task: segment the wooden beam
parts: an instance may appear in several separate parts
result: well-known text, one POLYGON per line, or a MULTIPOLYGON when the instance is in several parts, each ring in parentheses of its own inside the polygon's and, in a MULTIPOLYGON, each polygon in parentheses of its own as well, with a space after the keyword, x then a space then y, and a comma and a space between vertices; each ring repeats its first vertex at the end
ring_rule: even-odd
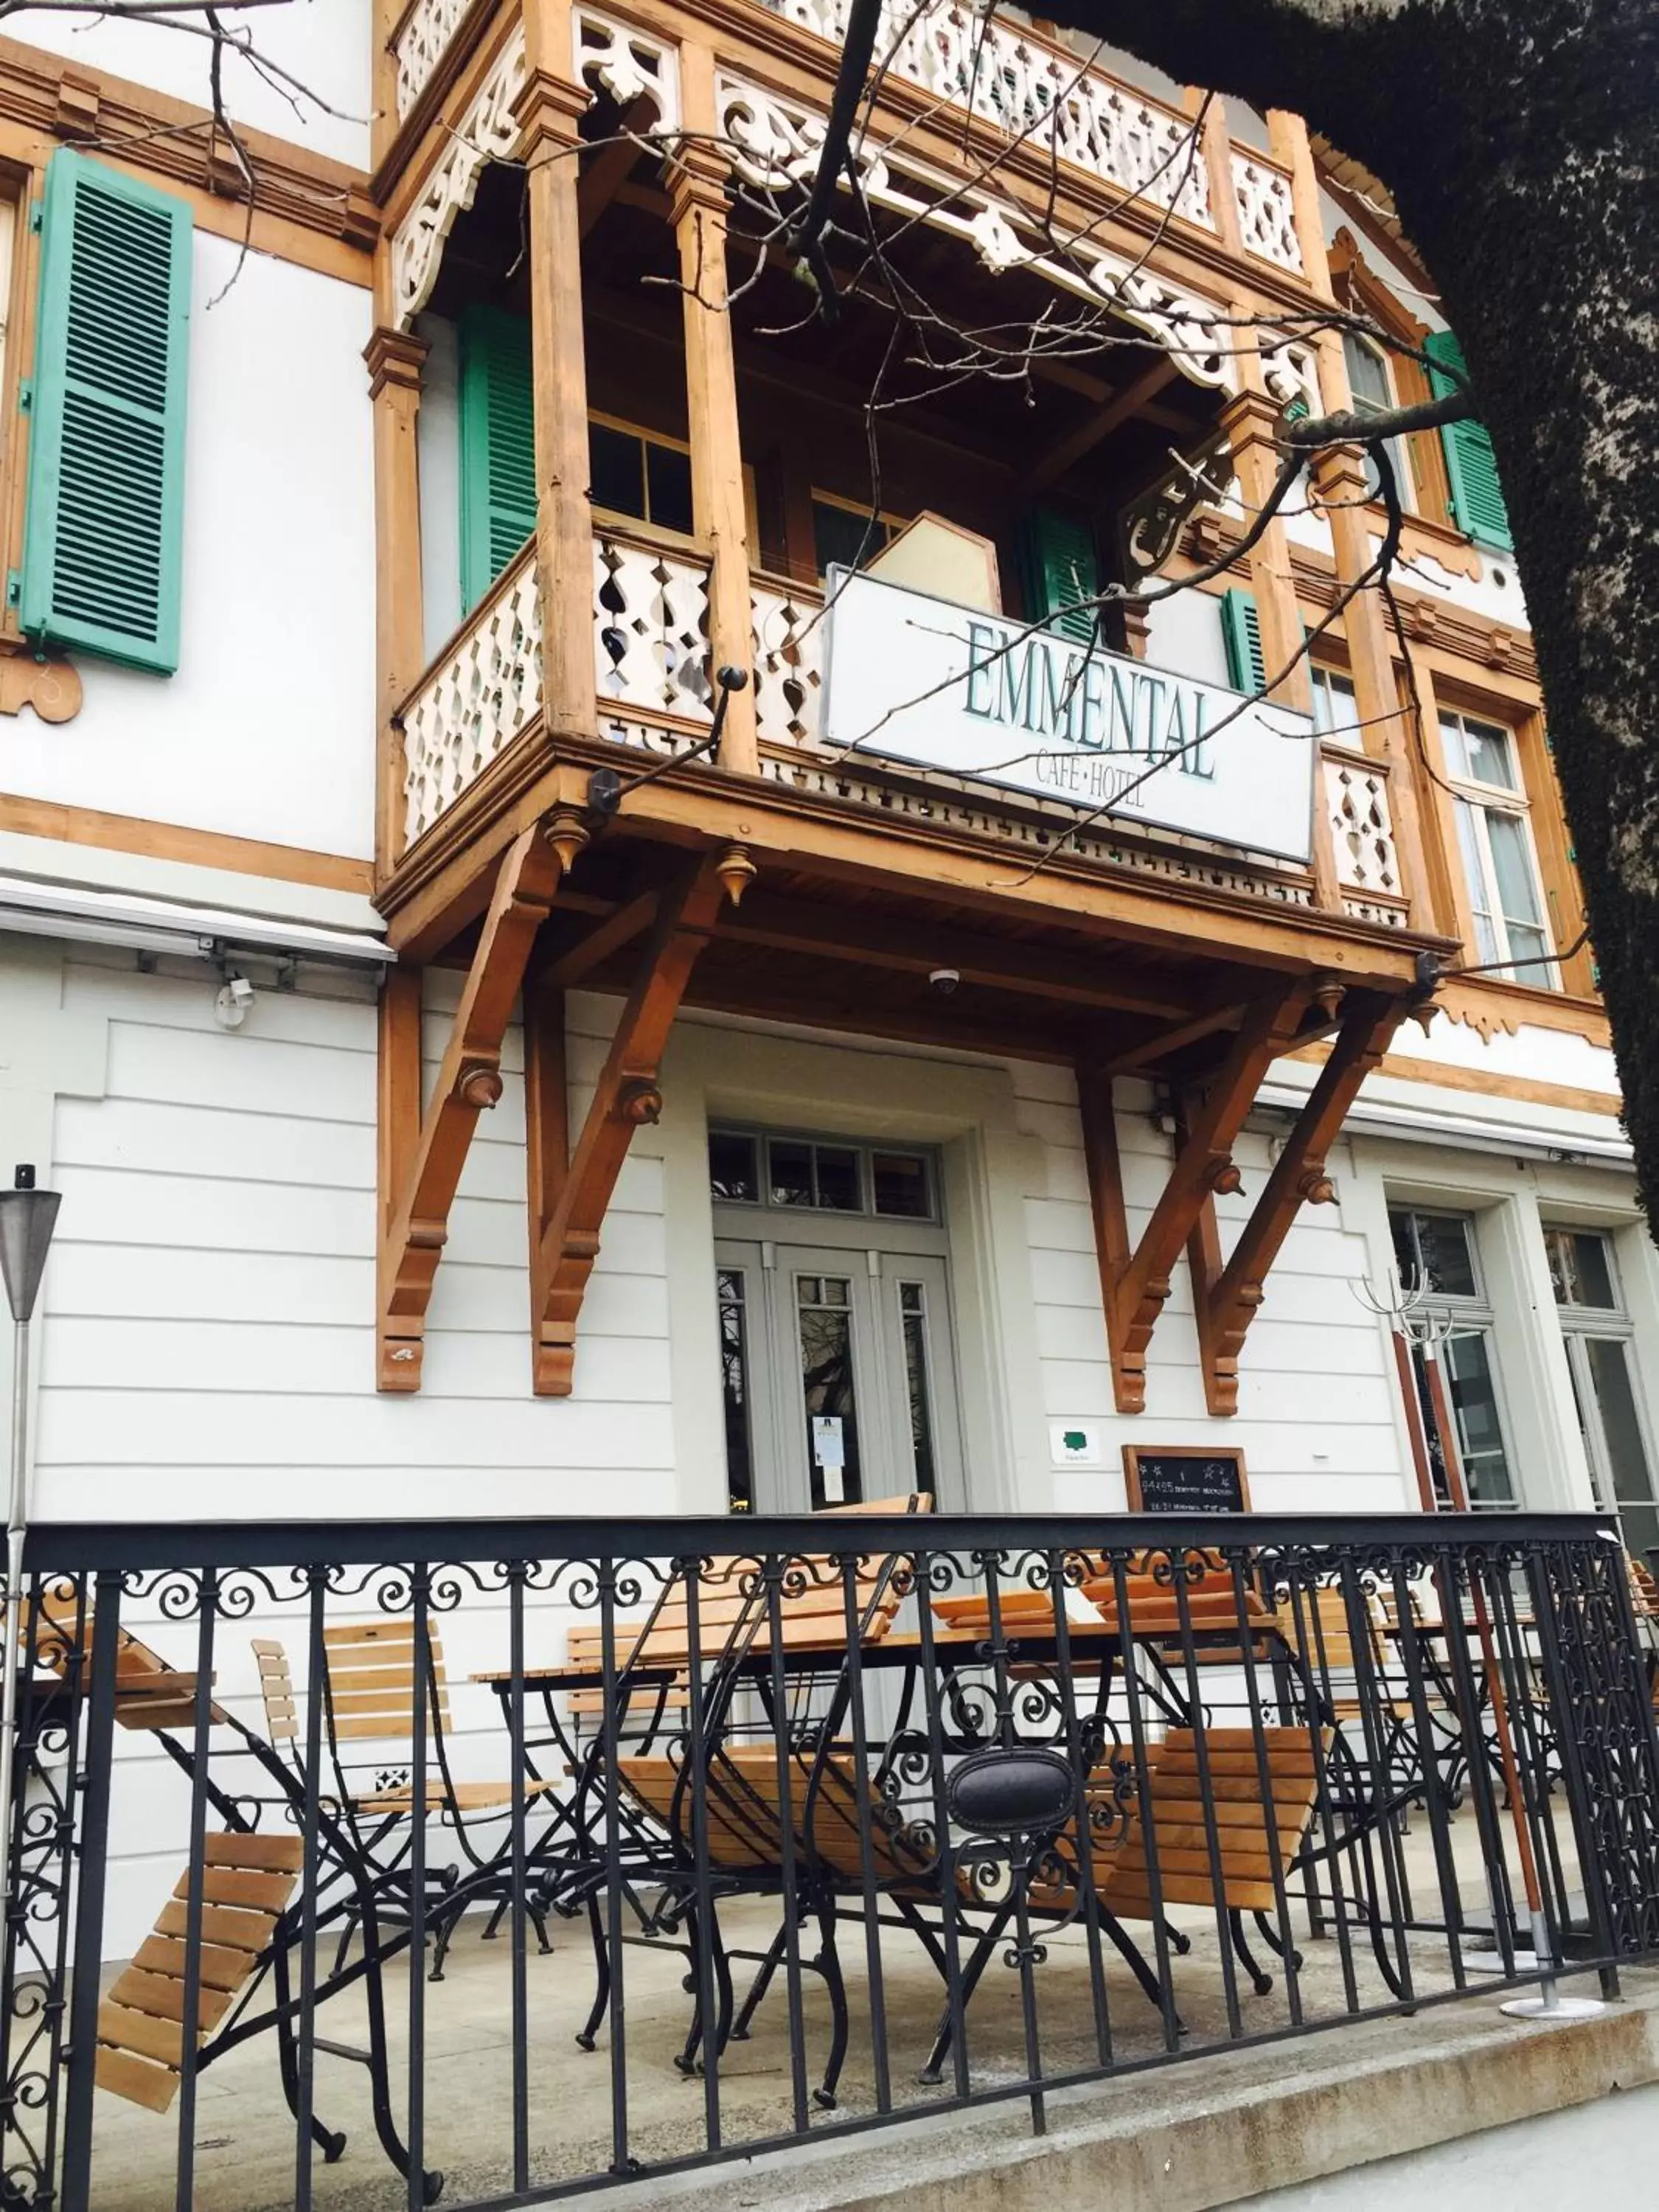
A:
POLYGON ((520 835, 501 864, 428 1107, 411 1142, 409 1099, 419 1097, 419 979, 400 985, 382 1018, 382 1046, 392 1048, 382 1070, 382 1103, 387 1126, 383 1139, 383 1224, 379 1268, 378 1388, 407 1393, 420 1388, 425 1316, 447 1233, 447 1221, 478 1115, 500 1099, 500 1049, 536 935, 550 908, 561 871, 560 859, 538 824, 520 835))
MULTIPOLYGON (((583 159, 578 189, 578 229, 580 237, 585 241, 608 206, 616 199, 641 155, 641 148, 632 137, 618 136, 583 159)), ((630 104, 621 118, 618 131, 642 133, 655 114, 654 104, 643 94, 630 104)))
POLYGON ((539 963, 526 981, 523 998, 526 1136, 526 1189, 529 1229, 529 1273, 532 1338, 545 1305, 547 1287, 543 1269, 544 1238, 562 1200, 570 1169, 565 994, 554 981, 552 970, 539 963))
POLYGON ((562 992, 574 986, 648 927, 660 905, 661 893, 654 888, 616 908, 585 937, 547 963, 544 980, 547 988, 562 992))
POLYGON ((1067 950, 1021 951, 1016 943, 908 917, 859 919, 855 911, 828 905, 800 905, 750 892, 739 912, 723 918, 719 933, 722 943, 857 963, 924 977, 941 969, 955 970, 964 986, 984 986, 1075 1006, 1137 1013, 1163 1019, 1190 1018, 1191 1007, 1165 995, 1109 981, 1102 975, 1104 959, 1084 960, 1067 950))
POLYGON ((725 893, 711 860, 701 863, 665 894, 643 953, 638 977, 622 1012, 556 1203, 550 1208, 534 1268, 539 1303, 533 1318, 532 1381, 537 1395, 568 1395, 573 1386, 576 1325, 600 1242, 604 1219, 635 1128, 659 1117, 662 1101, 658 1082, 660 1059, 693 967, 706 942, 725 893))
MULTIPOLYGON (((1146 1352, 1170 1287, 1170 1271, 1212 1192, 1236 1184, 1231 1149, 1271 1061, 1291 1046, 1313 987, 1306 978, 1271 990, 1251 1006, 1227 1054, 1179 1135, 1170 1175, 1137 1246, 1127 1253, 1121 1185, 1106 1148, 1108 1114, 1094 1109, 1098 1124, 1090 1152, 1090 1170, 1117 1410, 1127 1414, 1144 1411, 1146 1352)), ((1092 1079, 1104 1085, 1109 1102, 1110 1077, 1092 1079)))
POLYGON ((1231 1414, 1237 1412, 1239 1355, 1251 1322, 1263 1301, 1265 1279, 1303 1203, 1330 1203, 1334 1194, 1325 1166, 1326 1157, 1364 1079, 1381 1062, 1395 1030, 1413 1008, 1409 999, 1380 1000, 1370 993, 1354 993, 1338 1039, 1277 1160, 1224 1267, 1195 1287, 1205 1310, 1200 1328, 1206 1399, 1212 1414, 1231 1414))
POLYGON ((1142 374, 1092 416, 1057 441, 1028 472, 1022 489, 1027 496, 1035 498, 1064 476, 1074 464, 1146 404, 1178 374, 1176 363, 1162 354, 1142 374))
POLYGON ((1111 1075, 1132 1071, 1168 1056, 1222 1030, 1237 1025, 1247 1012, 1246 1003, 1234 1003, 1213 1008, 1164 1029, 1106 1060, 1101 1072, 1111 1075))

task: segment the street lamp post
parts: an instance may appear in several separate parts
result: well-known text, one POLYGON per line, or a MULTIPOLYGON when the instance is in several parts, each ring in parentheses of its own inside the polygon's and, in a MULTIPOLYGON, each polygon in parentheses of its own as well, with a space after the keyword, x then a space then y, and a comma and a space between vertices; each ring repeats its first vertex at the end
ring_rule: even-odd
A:
POLYGON ((3 1658, 0 1662, 4 1692, 0 1699, 0 1913, 9 1912, 12 1804, 21 1651, 23 1549, 28 1519, 28 1393, 30 1327, 60 1203, 59 1193, 36 1188, 34 1167, 25 1164, 15 1168, 14 1189, 0 1192, 0 1270, 15 1325, 10 1473, 7 1533, 7 1573, 3 1658))

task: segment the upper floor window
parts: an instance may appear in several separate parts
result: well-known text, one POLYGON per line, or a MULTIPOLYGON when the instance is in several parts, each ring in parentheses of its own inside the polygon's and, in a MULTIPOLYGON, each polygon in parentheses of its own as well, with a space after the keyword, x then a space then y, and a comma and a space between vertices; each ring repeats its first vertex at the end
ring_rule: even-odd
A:
POLYGON ((1437 1393, 1424 1346, 1413 1343, 1413 1362, 1435 1489, 1443 1506, 1455 1502, 1447 1446, 1454 1447, 1462 1472, 1469 1504, 1474 1510, 1509 1510, 1516 1503, 1500 1409, 1493 1340, 1494 1316, 1480 1273, 1471 1217, 1455 1213, 1391 1206, 1389 1218, 1400 1280, 1406 1291, 1420 1293, 1418 1310, 1425 1321, 1437 1324, 1436 1362, 1444 1389, 1437 1393), (1441 1401, 1443 1398, 1455 1434, 1446 1437, 1441 1401))
MULTIPOLYGON (((1354 412, 1362 416, 1390 413, 1397 404, 1391 369, 1382 349, 1355 331, 1346 331, 1343 337, 1343 347, 1354 412)), ((1402 506, 1412 505, 1412 473, 1403 440, 1397 438, 1386 441, 1402 506)), ((1380 493, 1381 474, 1373 453, 1368 448, 1364 456, 1368 489, 1374 496, 1380 493)))
POLYGON ((1313 718, 1316 732, 1322 736, 1357 738, 1359 733, 1356 693, 1351 678, 1316 664, 1310 670, 1313 702, 1313 718))
POLYGON ((813 489, 811 508, 817 566, 821 580, 833 564, 851 568, 866 565, 883 550, 904 526, 900 517, 813 489))
POLYGON ((1656 1502, 1653 1465, 1633 1350, 1633 1327, 1624 1308, 1611 1237, 1597 1231, 1552 1225, 1545 1230, 1546 1249, 1574 1395, 1575 1407, 1598 1505, 1620 1517, 1627 1549, 1640 1557, 1659 1548, 1659 1503, 1656 1502))
POLYGON ((1559 969, 1548 961, 1551 947, 1514 734, 1510 731, 1459 713, 1442 712, 1440 726, 1448 772, 1455 785, 1458 836, 1472 912, 1479 962, 1539 988, 1559 988, 1559 969))
POLYGON ((643 520, 657 527, 690 536, 694 526, 690 447, 684 441, 635 429, 611 417, 589 416, 590 495, 595 509, 643 520))

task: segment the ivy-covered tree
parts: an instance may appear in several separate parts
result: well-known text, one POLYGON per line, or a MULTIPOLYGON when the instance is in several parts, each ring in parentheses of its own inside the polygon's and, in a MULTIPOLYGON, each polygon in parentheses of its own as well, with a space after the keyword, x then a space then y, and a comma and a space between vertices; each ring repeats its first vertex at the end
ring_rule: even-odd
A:
POLYGON ((1407 233, 1432 272, 1498 453, 1534 638, 1552 737, 1625 1092, 1626 1116, 1650 1224, 1659 1231, 1659 10, 1650 0, 1048 0, 1050 18, 1137 55, 1178 79, 1294 112, 1387 183, 1407 233))

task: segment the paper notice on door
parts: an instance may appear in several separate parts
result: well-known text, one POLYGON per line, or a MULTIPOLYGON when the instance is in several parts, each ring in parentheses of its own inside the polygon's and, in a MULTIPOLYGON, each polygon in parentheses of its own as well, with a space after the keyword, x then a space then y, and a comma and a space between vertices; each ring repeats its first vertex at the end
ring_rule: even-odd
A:
POLYGON ((842 1503, 845 1494, 844 1475, 845 1458, 844 1426, 842 1417, 817 1416, 811 1417, 813 1456, 823 1478, 822 1486, 826 1504, 842 1503))

